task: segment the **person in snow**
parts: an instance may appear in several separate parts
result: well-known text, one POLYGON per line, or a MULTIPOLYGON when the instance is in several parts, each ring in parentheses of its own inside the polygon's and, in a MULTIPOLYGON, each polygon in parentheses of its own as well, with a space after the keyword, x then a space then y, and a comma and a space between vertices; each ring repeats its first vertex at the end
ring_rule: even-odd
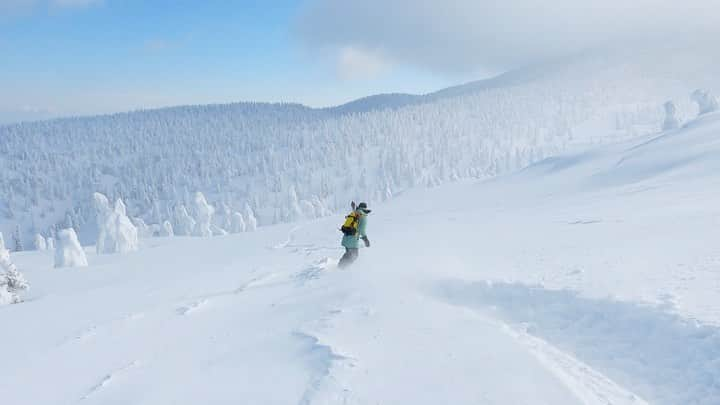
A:
POLYGON ((363 202, 357 205, 357 207, 353 201, 352 205, 353 211, 346 217, 346 221, 340 229, 343 233, 342 246, 347 250, 337 265, 341 268, 346 267, 353 263, 359 256, 360 241, 362 240, 366 248, 370 246, 370 242, 367 236, 367 217, 371 210, 369 210, 367 204, 363 202))

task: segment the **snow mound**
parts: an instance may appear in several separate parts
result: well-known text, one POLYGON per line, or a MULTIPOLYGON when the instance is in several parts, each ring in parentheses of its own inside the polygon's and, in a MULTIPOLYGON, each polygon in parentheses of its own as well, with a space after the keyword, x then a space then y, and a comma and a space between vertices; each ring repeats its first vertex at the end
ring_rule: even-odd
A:
POLYGON ((88 266, 88 262, 85 253, 78 240, 76 232, 71 228, 70 228, 57 232, 57 238, 55 250, 55 268, 70 267, 84 267, 88 266))

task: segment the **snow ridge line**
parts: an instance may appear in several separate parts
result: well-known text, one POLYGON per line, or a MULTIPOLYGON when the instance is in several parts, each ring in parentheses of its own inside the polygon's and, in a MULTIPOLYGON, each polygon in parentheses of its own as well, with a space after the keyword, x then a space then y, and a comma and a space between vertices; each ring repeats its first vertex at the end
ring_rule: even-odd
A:
POLYGON ((607 299, 592 299, 579 297, 576 292, 547 290, 539 286, 504 283, 450 281, 440 285, 439 294, 450 303, 477 309, 489 315, 523 327, 528 335, 548 342, 601 372, 623 386, 630 387, 653 404, 720 404, 720 335, 720 328, 687 320, 658 308, 607 299))

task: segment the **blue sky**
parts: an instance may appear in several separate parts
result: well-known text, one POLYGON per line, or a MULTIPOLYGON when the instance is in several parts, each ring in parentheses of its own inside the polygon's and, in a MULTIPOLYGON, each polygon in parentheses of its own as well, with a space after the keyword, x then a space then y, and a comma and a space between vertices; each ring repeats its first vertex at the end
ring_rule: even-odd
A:
POLYGON ((63 0, 0 0, 0 123, 49 116, 92 114, 171 105, 217 103, 240 101, 285 101, 317 106, 333 105, 380 92, 427 92, 454 84, 484 78, 538 61, 593 49, 614 49, 631 45, 644 47, 667 43, 704 45, 713 48, 720 33, 718 0, 515 0, 502 2, 492 0, 63 0))
POLYGON ((327 52, 308 43, 299 33, 298 22, 307 5, 303 0, 245 1, 136 0, 0 0, 0 89, 0 118, 9 121, 48 114, 55 115, 93 114, 168 105, 217 103, 248 100, 299 102, 314 106, 332 105, 379 92, 427 92, 453 83, 461 77, 428 72, 412 66, 389 66, 346 50, 327 52))

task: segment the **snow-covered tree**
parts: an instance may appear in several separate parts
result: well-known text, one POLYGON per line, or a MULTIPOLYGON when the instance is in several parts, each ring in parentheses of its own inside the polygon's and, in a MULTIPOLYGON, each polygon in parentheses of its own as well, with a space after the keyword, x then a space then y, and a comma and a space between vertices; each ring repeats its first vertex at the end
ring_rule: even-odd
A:
POLYGON ((167 220, 163 222, 161 229, 160 236, 166 237, 170 237, 174 236, 174 231, 171 222, 167 220))
POLYGON ((46 240, 47 251, 48 250, 54 250, 55 248, 55 240, 53 237, 49 236, 46 240))
POLYGON ((89 265, 84 251, 80 244, 76 233, 73 228, 69 228, 58 231, 55 252, 55 268, 68 267, 85 267, 89 265))
POLYGON ((303 210, 310 210, 314 213, 314 217, 320 218, 331 215, 332 211, 326 207, 326 206, 321 200, 318 196, 313 196, 310 200, 305 202, 310 204, 303 210))
POLYGON ((306 212, 304 213, 299 201, 295 187, 291 186, 288 190, 287 198, 286 202, 283 206, 285 213, 283 216, 283 222, 293 222, 303 218, 304 216, 309 215, 315 216, 313 212, 306 212))
POLYGON ((24 247, 22 234, 21 229, 19 224, 17 224, 13 233, 13 239, 15 247, 14 251, 18 252, 25 251, 24 247))
MULTIPOLYGON (((103 194, 96 191, 93 195, 93 205, 95 209, 96 217, 96 221, 99 227, 103 226, 103 225, 111 214, 112 212, 108 198, 103 194)), ((66 226, 70 228, 74 226, 66 226)))
POLYGON ((224 202, 219 204, 219 207, 216 211, 216 216, 217 220, 215 222, 219 227, 231 233, 232 233, 232 220, 233 212, 230 206, 224 202))
POLYGON ((699 110, 699 115, 707 114, 708 113, 718 111, 720 108, 717 100, 709 91, 698 89, 691 94, 691 98, 697 103, 699 110))
POLYGON ((116 201, 114 210, 117 235, 115 239, 116 243, 116 251, 122 253, 138 250, 139 246, 138 235, 138 231, 127 215, 127 209, 121 198, 116 201))
POLYGON ((197 222, 195 226, 194 236, 209 237, 213 235, 211 223, 215 210, 211 205, 210 206, 202 192, 196 192, 194 198, 194 210, 196 214, 196 218, 197 222))
POLYGON ((144 239, 153 237, 154 231, 152 226, 146 224, 142 218, 135 217, 131 219, 132 224, 137 228, 138 236, 139 238, 144 239))
POLYGON ((19 293, 28 289, 29 285, 22 275, 17 269, 10 259, 10 251, 5 247, 4 238, 0 232, 0 305, 16 303, 21 301, 19 293))
POLYGON ((246 224, 242 214, 238 212, 233 213, 231 218, 230 233, 241 233, 246 231, 246 224))
POLYGON ((176 235, 183 236, 189 236, 193 235, 196 226, 196 222, 189 214, 185 206, 184 205, 180 205, 175 208, 175 220, 174 230, 176 235))
POLYGON ((36 250, 41 251, 47 250, 47 242, 45 238, 40 234, 36 234, 35 237, 34 242, 34 246, 36 250))
POLYGON ((316 218, 320 216, 316 208, 311 201, 303 200, 298 202, 298 207, 300 211, 305 218, 316 218))
POLYGON ((246 231, 251 232, 255 231, 257 229, 258 223, 254 212, 248 203, 245 206, 245 213, 244 217, 246 226, 246 231))
POLYGON ((0 306, 6 305, 8 304, 17 303, 17 297, 9 292, 6 285, 7 281, 4 274, 0 274, 0 306))
POLYGON ((214 224, 211 224, 210 227, 211 233, 211 237, 212 235, 219 236, 224 236, 230 234, 226 230, 214 224))
MULTIPOLYGON (((221 211, 209 222, 230 231, 233 212, 241 212, 248 230, 273 221, 290 221, 306 215, 322 216, 321 212, 345 210, 346 201, 358 195, 383 200, 417 186, 432 185, 465 178, 486 179, 576 147, 648 134, 655 123, 663 123, 654 105, 661 104, 681 80, 677 75, 661 75, 648 79, 649 69, 599 69, 593 64, 551 71, 515 85, 478 89, 471 87, 395 108, 348 113, 338 109, 316 110, 293 104, 240 103, 214 106, 191 106, 115 115, 0 126, 0 217, 9 217, 25 231, 32 229, 33 218, 46 222, 38 225, 43 230, 55 223, 79 231, 95 212, 88 196, 97 191, 114 200, 121 196, 133 213, 151 226, 169 219, 177 235, 196 234, 194 223, 198 218, 191 190, 205 193, 207 204, 221 211), (575 131, 590 120, 594 123, 615 122, 614 137, 594 137, 599 131, 575 131), (245 209, 246 203, 255 210, 250 217, 245 209), (63 153, 53 153, 62 145, 63 153)), ((720 83, 713 77, 695 78, 687 82, 720 83)), ((201 226, 197 233, 207 234, 207 227, 201 226)), ((154 226, 153 234, 161 234, 161 229, 154 226)), ((12 235, 6 235, 12 248, 12 235)))
POLYGON ((138 240, 138 231, 127 215, 125 205, 121 199, 117 200, 113 209, 110 208, 108 200, 105 196, 99 193, 94 193, 94 199, 98 224, 98 237, 96 248, 98 254, 124 253, 137 250, 139 245, 138 240))
POLYGON ((664 104, 665 114, 665 119, 662 127, 663 131, 669 131, 677 129, 680 127, 680 121, 677 115, 677 106, 671 101, 669 101, 664 104))

